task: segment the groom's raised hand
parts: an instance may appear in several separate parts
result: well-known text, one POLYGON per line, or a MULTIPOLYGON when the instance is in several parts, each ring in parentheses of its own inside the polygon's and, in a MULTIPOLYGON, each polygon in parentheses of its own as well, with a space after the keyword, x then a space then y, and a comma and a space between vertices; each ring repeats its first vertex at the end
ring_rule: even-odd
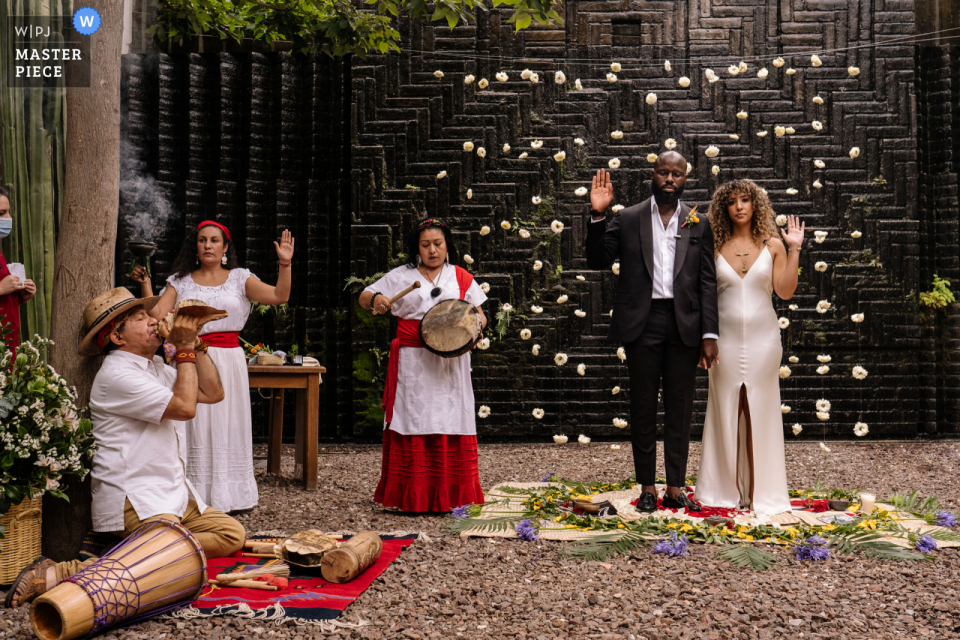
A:
POLYGON ((603 169, 599 169, 592 180, 591 200, 592 212, 592 216, 598 219, 605 216, 607 208, 612 204, 614 197, 613 188, 609 173, 603 169))
POLYGON ((711 368, 714 364, 719 362, 719 352, 717 340, 712 338, 704 338, 701 343, 700 356, 698 365, 702 368, 707 369, 711 368))

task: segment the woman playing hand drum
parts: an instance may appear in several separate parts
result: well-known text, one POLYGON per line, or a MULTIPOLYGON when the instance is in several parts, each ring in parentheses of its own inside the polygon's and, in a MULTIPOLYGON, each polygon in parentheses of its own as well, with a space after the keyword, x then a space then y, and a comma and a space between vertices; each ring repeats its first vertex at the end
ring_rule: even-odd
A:
MULTIPOLYGON (((200 336, 209 348, 209 353, 221 376, 226 400, 216 404, 198 406, 196 417, 187 423, 187 476, 205 502, 223 512, 252 508, 258 501, 258 492, 253 470, 252 449, 252 425, 247 368, 243 350, 239 345, 239 335, 249 315, 251 301, 269 305, 282 304, 288 302, 291 286, 291 264, 295 242, 289 231, 284 230, 279 243, 275 242, 279 273, 276 286, 271 286, 261 281, 248 270, 239 267, 229 230, 219 223, 204 220, 186 239, 158 303, 150 312, 153 317, 163 319, 179 300, 198 299, 215 308, 228 311, 230 317, 206 324, 200 336)), ((144 296, 152 295, 152 287, 143 267, 137 267, 132 278, 141 283, 144 296)))
POLYGON ((470 353, 446 359, 427 350, 419 337, 419 322, 432 307, 445 300, 460 299, 474 305, 479 313, 482 326, 487 324, 480 306, 487 298, 469 272, 455 265, 459 257, 449 227, 437 219, 426 219, 409 236, 407 251, 409 263, 394 269, 364 290, 359 299, 360 306, 378 315, 390 312, 399 318, 397 337, 392 341, 387 385, 384 396, 385 415, 381 477, 374 498, 380 504, 413 512, 446 512, 459 505, 484 502, 479 478, 474 399, 470 371, 470 353), (418 280, 421 286, 392 304, 390 299, 418 280))

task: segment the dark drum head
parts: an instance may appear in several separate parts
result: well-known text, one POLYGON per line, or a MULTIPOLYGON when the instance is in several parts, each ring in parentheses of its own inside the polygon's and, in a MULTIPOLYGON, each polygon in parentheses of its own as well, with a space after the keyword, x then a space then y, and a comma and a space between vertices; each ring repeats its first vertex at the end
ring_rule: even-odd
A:
POLYGON ((440 302, 427 312, 421 322, 419 331, 422 342, 429 351, 442 357, 457 357, 467 352, 480 334, 479 314, 473 305, 461 299, 452 299, 440 302))

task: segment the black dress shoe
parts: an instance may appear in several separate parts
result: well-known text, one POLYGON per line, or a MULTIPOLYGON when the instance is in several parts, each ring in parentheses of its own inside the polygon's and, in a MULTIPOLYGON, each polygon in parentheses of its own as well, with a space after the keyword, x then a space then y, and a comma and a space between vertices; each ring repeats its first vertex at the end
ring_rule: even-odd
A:
POLYGON ((638 511, 649 513, 656 511, 657 501, 655 494, 648 492, 643 492, 638 500, 636 507, 638 511))
POLYGON ((664 496, 662 501, 665 508, 677 509, 681 509, 685 508, 691 511, 700 513, 702 511, 700 505, 699 505, 688 498, 682 491, 675 499, 666 494, 664 496))

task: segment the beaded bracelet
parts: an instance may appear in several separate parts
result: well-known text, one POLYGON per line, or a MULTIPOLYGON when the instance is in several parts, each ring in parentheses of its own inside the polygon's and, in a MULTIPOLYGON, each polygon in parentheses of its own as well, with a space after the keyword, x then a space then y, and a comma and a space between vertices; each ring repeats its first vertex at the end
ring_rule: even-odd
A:
POLYGON ((196 353, 194 349, 178 349, 174 359, 175 364, 188 363, 192 363, 196 364, 196 353))
POLYGON ((193 349, 199 353, 207 353, 209 345, 209 343, 201 338, 199 344, 193 349))

